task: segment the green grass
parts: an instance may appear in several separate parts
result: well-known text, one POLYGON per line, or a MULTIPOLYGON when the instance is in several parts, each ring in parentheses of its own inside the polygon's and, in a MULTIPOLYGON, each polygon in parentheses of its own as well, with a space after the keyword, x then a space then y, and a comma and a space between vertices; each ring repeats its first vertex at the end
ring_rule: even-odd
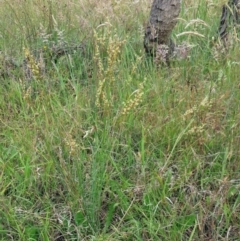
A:
POLYGON ((11 69, 2 62, 1 70, 0 105, 0 240, 67 240, 118 241, 177 240, 189 241, 216 240, 240 240, 240 178, 239 145, 240 135, 239 42, 230 48, 227 54, 215 53, 212 44, 212 37, 216 33, 222 8, 215 0, 215 7, 211 7, 204 1, 190 1, 182 5, 181 19, 174 30, 173 36, 177 42, 186 41, 195 46, 187 60, 173 61, 170 68, 157 66, 144 55, 142 31, 149 15, 149 1, 137 3, 106 1, 52 1, 52 6, 46 1, 17 2, 16 6, 10 1, 6 0, 1 3, 0 47, 5 56, 12 56, 18 64, 24 59, 23 47, 27 47, 33 55, 37 50, 65 41, 69 44, 85 42, 84 52, 79 51, 62 57, 55 64, 46 59, 45 73, 40 77, 25 78, 22 67, 11 69), (186 31, 195 31, 205 36, 184 35, 176 39, 176 34, 186 31), (202 19, 209 27, 197 23, 185 28, 190 21, 197 18, 202 19), (105 78, 98 106, 96 103, 99 87, 105 78), (113 54, 119 45, 120 50, 114 59, 113 54), (48 29, 54 32, 52 36, 46 37, 48 29), (100 47, 98 56, 95 47, 100 47), (103 66, 103 70, 99 69, 99 64, 103 66))

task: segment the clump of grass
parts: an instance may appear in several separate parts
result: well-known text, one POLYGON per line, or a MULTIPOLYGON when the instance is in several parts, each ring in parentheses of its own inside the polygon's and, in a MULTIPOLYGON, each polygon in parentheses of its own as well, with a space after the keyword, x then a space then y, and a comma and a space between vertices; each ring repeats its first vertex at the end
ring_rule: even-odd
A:
POLYGON ((187 1, 183 3, 181 20, 172 34, 183 33, 176 41, 186 41, 195 46, 187 59, 176 61, 169 67, 157 66, 143 54, 142 37, 144 26, 149 12, 150 1, 85 1, 52 1, 44 9, 44 2, 34 0, 26 7, 27 2, 17 1, 18 5, 7 0, 0 3, 0 17, 4 24, 0 28, 4 38, 0 38, 1 46, 7 54, 15 43, 17 59, 22 57, 22 43, 29 46, 25 55, 28 59, 29 68, 33 72, 31 81, 18 73, 21 78, 5 77, 4 85, 0 86, 0 240, 192 240, 238 240, 240 231, 239 162, 239 99, 239 51, 237 47, 229 50, 223 62, 220 54, 215 60, 211 44, 212 35, 216 32, 220 13, 214 5, 219 5, 218 1, 187 1), (87 36, 93 41, 86 50, 91 58, 86 59, 77 52, 64 57, 70 67, 46 57, 47 71, 40 78, 39 59, 34 50, 46 46, 44 54, 48 55, 53 45, 70 43, 72 39, 80 41, 87 36), (203 38, 189 33, 200 33, 203 38), (16 29, 20 38, 14 38, 16 29), (29 33, 33 41, 27 41, 29 33), (83 75, 87 83, 82 84, 83 75), (54 18, 57 24, 54 31, 54 18))

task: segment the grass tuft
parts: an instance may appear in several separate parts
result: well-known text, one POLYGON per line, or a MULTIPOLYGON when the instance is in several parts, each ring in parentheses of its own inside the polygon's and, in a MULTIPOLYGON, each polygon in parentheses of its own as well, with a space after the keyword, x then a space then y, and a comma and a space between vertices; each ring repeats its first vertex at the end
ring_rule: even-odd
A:
POLYGON ((191 241, 214 240, 240 240, 240 179, 239 144, 240 140, 239 87, 239 44, 236 27, 227 50, 215 39, 223 1, 186 1, 182 3, 181 15, 172 35, 176 42, 191 47, 183 58, 172 59, 169 67, 158 65, 144 54, 143 43, 144 28, 147 22, 151 3, 145 0, 139 1, 97 1, 93 0, 69 1, 38 1, 5 0, 0 2, 0 79, 0 240, 90 240, 94 241, 139 240, 187 240, 191 241))

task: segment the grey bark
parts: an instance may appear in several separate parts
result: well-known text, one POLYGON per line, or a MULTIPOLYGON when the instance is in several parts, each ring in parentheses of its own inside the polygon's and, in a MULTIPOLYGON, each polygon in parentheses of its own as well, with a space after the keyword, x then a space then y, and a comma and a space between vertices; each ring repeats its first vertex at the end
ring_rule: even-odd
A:
POLYGON ((144 44, 145 51, 149 54, 155 56, 157 47, 159 45, 165 45, 169 46, 169 51, 173 50, 174 45, 170 38, 170 35, 173 29, 177 22, 177 18, 180 12, 180 6, 181 0, 154 0, 151 9, 149 22, 147 26, 145 31, 144 44))
POLYGON ((240 0, 230 0, 227 5, 225 3, 222 9, 222 13, 220 21, 220 24, 218 29, 218 33, 220 38, 224 43, 225 44, 227 44, 228 40, 228 34, 230 30, 231 27, 236 26, 240 23, 239 15, 240 7, 240 0))

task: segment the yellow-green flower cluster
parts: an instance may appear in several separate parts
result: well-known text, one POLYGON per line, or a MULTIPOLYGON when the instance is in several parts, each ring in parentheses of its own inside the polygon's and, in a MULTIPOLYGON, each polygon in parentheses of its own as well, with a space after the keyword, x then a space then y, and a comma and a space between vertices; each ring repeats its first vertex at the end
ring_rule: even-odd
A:
POLYGON ((197 126, 192 127, 189 131, 188 130, 186 134, 188 135, 199 134, 200 134, 204 132, 205 124, 201 124, 203 125, 197 126))
POLYGON ((183 115, 183 119, 186 120, 187 116, 192 115, 202 110, 206 110, 210 108, 211 108, 212 104, 212 101, 208 99, 210 98, 207 95, 201 102, 199 105, 195 105, 190 109, 187 110, 183 115))
POLYGON ((110 38, 108 45, 107 54, 108 52, 108 66, 106 71, 106 75, 110 82, 111 83, 115 81, 114 73, 116 65, 118 61, 118 55, 119 57, 121 47, 125 41, 123 41, 117 40, 117 41, 110 38))
POLYGON ((95 103, 98 108, 108 108, 112 106, 113 106, 114 92, 116 88, 115 89, 113 85, 115 82, 115 73, 117 65, 121 47, 125 41, 121 41, 116 37, 114 35, 114 38, 110 37, 109 36, 109 40, 107 40, 106 36, 100 37, 99 38, 95 32, 95 37, 96 41, 95 46, 95 54, 94 59, 96 63, 99 82, 96 95, 96 99, 95 103), (105 47, 107 43, 106 51, 107 50, 107 66, 105 69, 100 55, 100 48, 105 48, 105 47))
POLYGON ((67 132, 66 139, 65 137, 64 141, 66 145, 69 150, 69 155, 73 155, 76 151, 79 146, 76 142, 76 141, 69 132, 68 134, 67 132))
POLYGON ((143 94, 144 94, 144 83, 142 83, 138 86, 140 87, 132 93, 133 98, 129 99, 128 101, 123 103, 123 107, 121 112, 120 115, 121 116, 126 116, 132 111, 136 110, 140 103, 141 103, 143 94))
POLYGON ((95 103, 98 108, 100 108, 102 106, 106 107, 110 107, 110 104, 108 99, 107 99, 105 91, 104 91, 105 79, 101 80, 100 80, 96 96, 96 101, 95 103))
MULTIPOLYGON (((102 79, 104 70, 100 55, 99 47, 98 43, 97 43, 95 45, 95 53, 94 60, 96 61, 98 69, 98 76, 101 80, 102 79)), ((100 40, 96 37, 96 33, 95 32, 95 37, 97 42, 99 41, 100 40)))
POLYGON ((24 48, 24 53, 27 64, 28 69, 31 71, 32 75, 33 78, 37 80, 40 80, 41 78, 41 73, 40 68, 34 57, 30 52, 28 48, 24 48))

